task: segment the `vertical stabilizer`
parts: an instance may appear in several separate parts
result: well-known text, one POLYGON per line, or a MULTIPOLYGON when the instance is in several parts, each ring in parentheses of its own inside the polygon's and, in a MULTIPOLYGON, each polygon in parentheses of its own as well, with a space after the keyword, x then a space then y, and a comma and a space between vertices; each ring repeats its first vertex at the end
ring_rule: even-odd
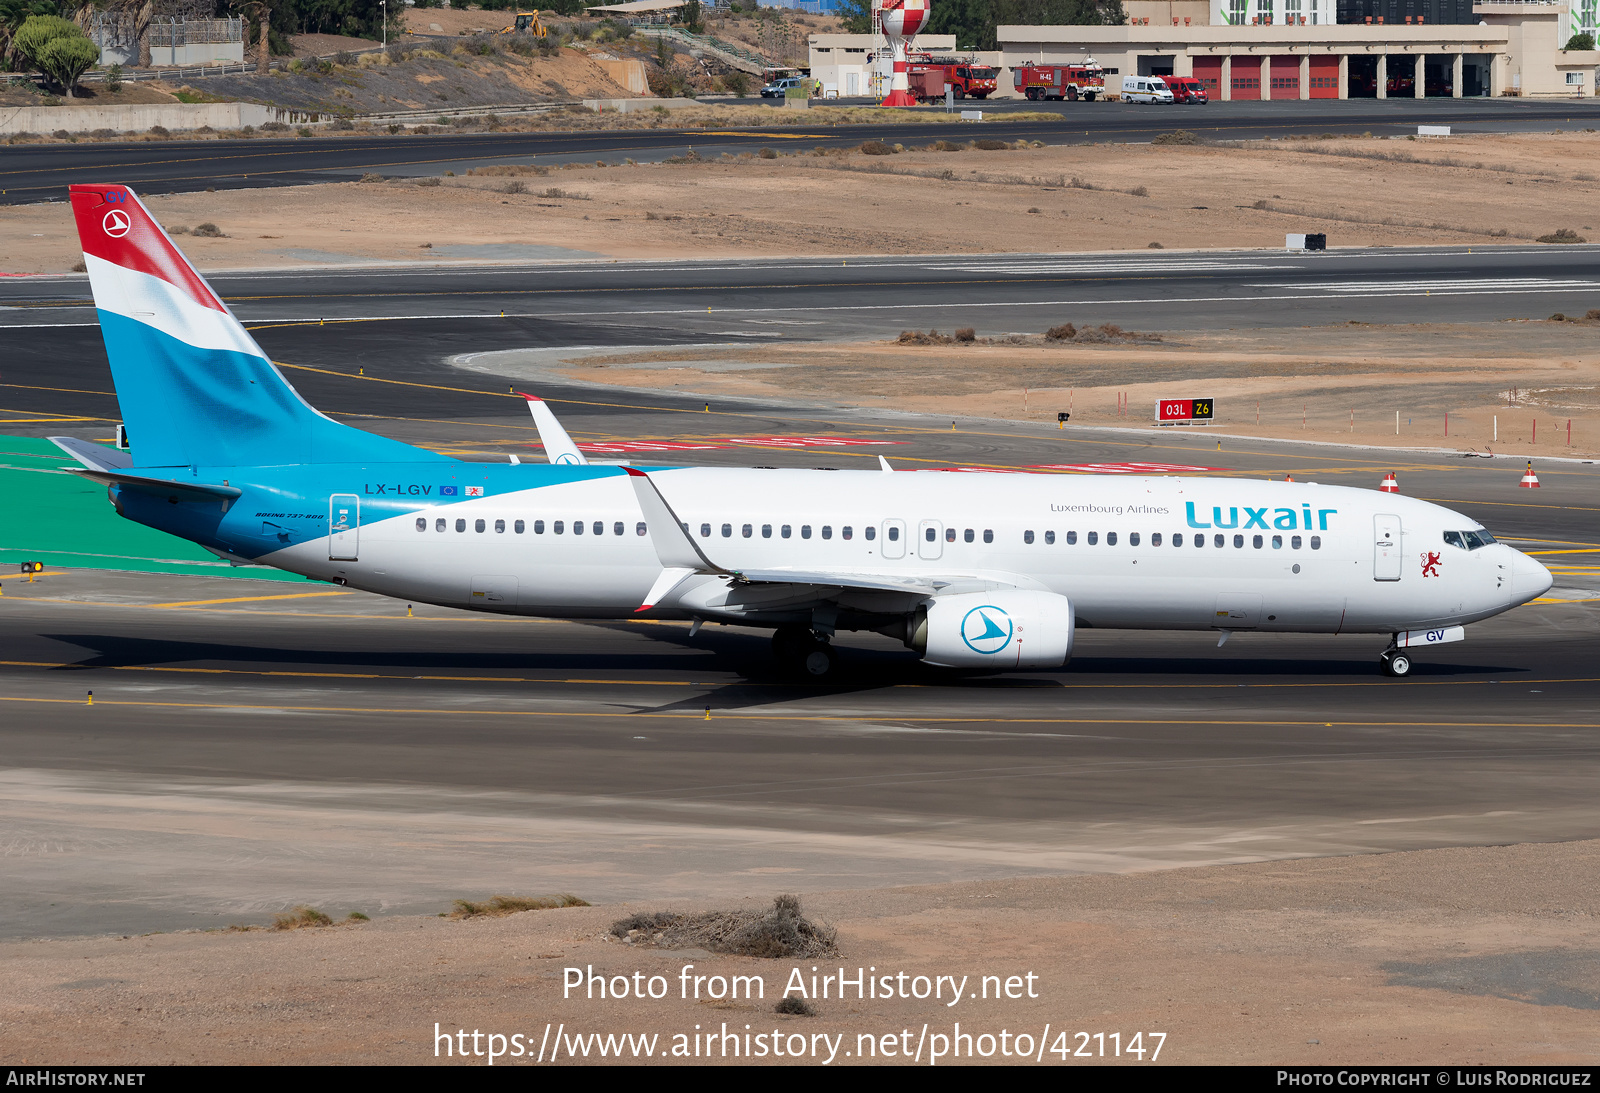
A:
POLYGON ((441 460, 448 458, 340 424, 317 412, 300 397, 128 187, 108 184, 71 186, 71 200, 118 397, 136 465, 147 467, 198 465, 214 466, 441 460))

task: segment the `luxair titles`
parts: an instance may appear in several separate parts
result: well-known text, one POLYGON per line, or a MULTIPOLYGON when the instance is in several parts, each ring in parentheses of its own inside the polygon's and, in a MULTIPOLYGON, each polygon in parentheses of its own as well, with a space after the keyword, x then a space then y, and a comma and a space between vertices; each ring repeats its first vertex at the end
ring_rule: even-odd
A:
MULTIPOLYGON (((1337 509, 1314 509, 1308 504, 1303 504, 1298 511, 1292 507, 1267 507, 1211 506, 1209 513, 1198 510, 1195 502, 1185 502, 1186 524, 1192 528, 1287 530, 1328 530, 1329 517, 1337 513, 1337 509)), ((1049 507, 1052 512, 1092 515, 1166 515, 1171 510, 1162 506, 1135 505, 1053 504, 1049 507)))

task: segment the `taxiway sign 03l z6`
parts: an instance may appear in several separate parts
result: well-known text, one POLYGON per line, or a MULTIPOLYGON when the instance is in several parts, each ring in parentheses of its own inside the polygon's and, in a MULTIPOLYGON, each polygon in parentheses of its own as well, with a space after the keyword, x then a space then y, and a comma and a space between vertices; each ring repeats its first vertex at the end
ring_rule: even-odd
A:
POLYGON ((1238 631, 1388 634, 1383 670, 1404 676, 1413 646, 1460 639, 1463 627, 1539 596, 1552 584, 1545 566, 1494 539, 1474 520, 1433 504, 1368 490, 1306 484, 1181 477, 1123 477, 864 471, 613 466, 587 463, 542 402, 529 402, 554 460, 549 465, 464 462, 355 429, 321 415, 300 397, 129 189, 119 185, 73 185, 71 198, 132 453, 56 437, 89 477, 105 483, 121 516, 198 543, 221 556, 409 600, 508 614, 580 619, 644 617, 711 620, 773 629, 776 652, 799 672, 821 678, 835 668, 834 634, 868 630, 895 636, 933 665, 986 669, 1060 668, 1070 656, 1077 627, 1238 631))

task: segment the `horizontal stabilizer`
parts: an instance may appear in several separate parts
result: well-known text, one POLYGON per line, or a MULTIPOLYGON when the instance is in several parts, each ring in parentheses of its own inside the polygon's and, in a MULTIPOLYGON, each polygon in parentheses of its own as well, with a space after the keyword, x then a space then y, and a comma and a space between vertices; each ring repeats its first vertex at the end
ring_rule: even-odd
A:
POLYGON ((49 437, 48 439, 87 468, 94 470, 111 471, 124 469, 132 466, 132 456, 127 452, 71 437, 49 437))
POLYGON ((518 392, 527 400, 529 409, 542 442, 550 464, 567 465, 586 465, 588 461, 565 430, 544 400, 534 395, 518 392))
POLYGON ((129 473, 122 471, 85 468, 70 472, 106 484, 130 488, 160 496, 177 497, 185 501, 222 501, 230 503, 242 494, 242 489, 228 485, 204 483, 198 481, 169 479, 129 473))

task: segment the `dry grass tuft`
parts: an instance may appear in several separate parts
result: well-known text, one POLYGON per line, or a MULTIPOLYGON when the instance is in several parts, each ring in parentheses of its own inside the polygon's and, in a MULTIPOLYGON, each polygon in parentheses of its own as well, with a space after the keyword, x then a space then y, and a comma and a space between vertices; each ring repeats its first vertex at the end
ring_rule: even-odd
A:
POLYGON ((1197 145, 1203 142, 1194 132, 1186 130, 1177 130, 1170 132, 1164 132, 1156 135, 1150 142, 1154 145, 1197 145))
POLYGON ((793 996, 786 996, 775 1004, 774 1011, 779 1014, 802 1016, 816 1016, 818 1011, 814 1006, 804 999, 793 996))
POLYGON ((277 931, 283 931, 308 928, 333 926, 333 919, 325 913, 307 905, 299 905, 291 911, 275 914, 270 928, 277 931))
POLYGON ((1543 236, 1537 237, 1536 242, 1551 244, 1579 244, 1586 243, 1587 239, 1578 235, 1570 229, 1563 228, 1543 236))
POLYGON ((487 916, 495 917, 536 910, 590 906, 588 902, 570 894, 559 894, 554 896, 533 898, 496 895, 482 903, 461 899, 454 900, 455 909, 448 917, 460 919, 487 916))
POLYGON ((764 957, 819 957, 837 954, 837 930, 804 917, 798 896, 782 895, 775 898, 772 908, 764 912, 736 911, 679 915, 669 912, 642 913, 614 922, 611 933, 631 943, 664 948, 701 948, 718 953, 764 957))

